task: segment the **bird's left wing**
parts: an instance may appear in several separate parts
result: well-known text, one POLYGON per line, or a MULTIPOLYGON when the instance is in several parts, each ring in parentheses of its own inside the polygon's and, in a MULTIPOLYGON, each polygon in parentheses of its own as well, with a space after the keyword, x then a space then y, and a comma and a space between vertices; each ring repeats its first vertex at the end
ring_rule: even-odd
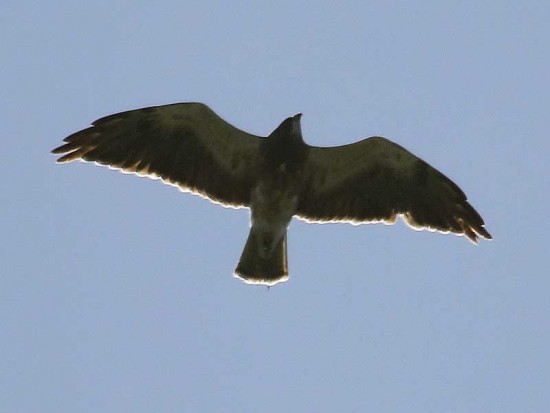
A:
POLYGON ((73 134, 64 139, 65 144, 53 150, 53 154, 65 154, 56 161, 61 163, 79 160, 93 162, 129 173, 161 179, 166 183, 178 186, 181 190, 193 192, 208 198, 215 202, 236 207, 248 206, 258 161, 257 153, 262 138, 247 133, 234 127, 222 119, 206 105, 199 103, 181 103, 133 110, 108 116, 93 122, 93 126, 73 134))
POLYGON ((394 223, 400 214, 408 224, 417 229, 427 229, 464 235, 474 243, 479 235, 490 240, 491 236, 484 227, 483 219, 468 202, 462 190, 448 178, 422 160, 398 145, 384 138, 373 137, 353 144, 328 148, 310 147, 308 158, 303 171, 304 186, 299 201, 296 215, 300 218, 312 222, 350 222, 355 223, 378 222, 394 223))

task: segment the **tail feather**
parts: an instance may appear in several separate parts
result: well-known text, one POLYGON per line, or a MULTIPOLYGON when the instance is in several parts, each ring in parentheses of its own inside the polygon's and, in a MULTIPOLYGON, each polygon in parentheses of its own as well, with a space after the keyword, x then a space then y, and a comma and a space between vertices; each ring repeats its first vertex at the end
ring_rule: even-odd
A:
POLYGON ((257 284, 271 286, 284 281, 288 280, 287 248, 287 234, 286 232, 270 255, 263 258, 259 251, 260 245, 257 238, 257 234, 252 227, 247 240, 247 241, 235 272, 235 276, 250 284, 257 284))

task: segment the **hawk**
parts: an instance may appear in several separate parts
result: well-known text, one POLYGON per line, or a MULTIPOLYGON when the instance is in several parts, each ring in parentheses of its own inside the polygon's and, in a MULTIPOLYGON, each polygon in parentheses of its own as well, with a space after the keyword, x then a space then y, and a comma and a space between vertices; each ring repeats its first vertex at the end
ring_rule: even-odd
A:
POLYGON ((92 126, 68 136, 52 153, 63 154, 56 162, 64 163, 76 160, 91 162, 126 172, 157 179, 225 206, 251 209, 251 229, 234 275, 251 284, 274 285, 288 279, 287 248, 287 230, 293 216, 309 222, 347 222, 355 224, 378 222, 393 224, 399 215, 413 228, 463 235, 475 244, 479 237, 491 239, 482 218, 468 202, 465 193, 446 176, 396 143, 381 137, 371 137, 355 143, 333 147, 318 147, 305 144, 301 133, 300 114, 287 118, 267 137, 256 136, 238 129, 225 121, 207 106, 200 103, 179 103, 127 111, 107 116, 93 122, 92 126))

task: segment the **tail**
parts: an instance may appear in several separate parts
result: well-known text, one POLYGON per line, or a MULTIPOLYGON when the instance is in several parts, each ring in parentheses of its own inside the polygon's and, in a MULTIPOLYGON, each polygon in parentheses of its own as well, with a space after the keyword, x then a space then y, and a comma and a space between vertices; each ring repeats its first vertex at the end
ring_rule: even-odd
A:
POLYGON ((235 276, 241 279, 248 284, 257 284, 271 286, 284 281, 288 280, 287 247, 287 235, 286 231, 281 239, 271 254, 264 258, 260 251, 260 243, 258 238, 258 234, 253 227, 250 231, 247 241, 235 272, 235 276))

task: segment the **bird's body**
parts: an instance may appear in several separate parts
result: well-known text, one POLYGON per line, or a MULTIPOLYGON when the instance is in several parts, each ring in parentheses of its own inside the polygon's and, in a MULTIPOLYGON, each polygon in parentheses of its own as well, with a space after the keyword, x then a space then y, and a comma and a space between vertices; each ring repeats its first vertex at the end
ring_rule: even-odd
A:
POLYGON ((261 282, 271 284, 288 279, 288 271, 286 247, 287 243, 287 229, 293 216, 296 214, 299 196, 303 186, 303 169, 307 152, 307 147, 303 141, 300 126, 300 114, 284 121, 272 134, 262 141, 260 149, 260 165, 257 181, 252 190, 250 206, 251 212, 251 230, 244 250, 236 270, 235 274, 246 281, 254 282, 261 273, 261 282))
POLYGON ((464 235, 474 243, 479 236, 490 239, 490 234, 485 230, 483 220, 469 203, 460 188, 445 176, 400 146, 384 138, 374 137, 352 144, 329 148, 312 147, 303 141, 300 124, 301 114, 288 118, 266 138, 251 135, 228 124, 203 103, 183 103, 146 108, 117 114, 97 120, 91 127, 67 137, 64 144, 51 152, 64 155, 57 162, 69 162, 77 159, 91 161, 127 172, 159 178, 184 190, 200 194, 215 202, 234 207, 248 207, 251 211, 251 230, 235 273, 246 282, 273 285, 288 278, 287 251, 287 229, 293 216, 312 222, 394 222, 400 214, 410 226, 464 235))

